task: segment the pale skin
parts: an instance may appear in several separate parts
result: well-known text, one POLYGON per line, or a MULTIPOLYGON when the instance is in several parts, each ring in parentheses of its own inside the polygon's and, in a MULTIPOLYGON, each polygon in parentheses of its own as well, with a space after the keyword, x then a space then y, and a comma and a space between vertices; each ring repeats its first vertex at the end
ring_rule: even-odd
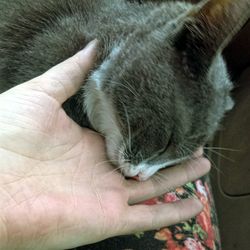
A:
POLYGON ((54 67, 42 75, 5 92, 0 95, 0 223, 0 249, 67 249, 96 242, 114 236, 155 229, 189 219, 199 213, 202 209, 201 203, 195 198, 181 201, 171 204, 149 206, 136 204, 139 202, 159 195, 169 190, 201 177, 209 171, 210 163, 201 156, 201 152, 197 153, 197 159, 178 166, 161 171, 162 180, 160 184, 152 179, 141 183, 134 180, 125 180, 119 172, 114 170, 114 166, 109 164, 106 157, 104 140, 100 135, 92 131, 80 127, 67 116, 62 108, 62 103, 76 92, 82 84, 84 78, 94 62, 97 43, 95 40, 86 48, 71 58, 54 67))

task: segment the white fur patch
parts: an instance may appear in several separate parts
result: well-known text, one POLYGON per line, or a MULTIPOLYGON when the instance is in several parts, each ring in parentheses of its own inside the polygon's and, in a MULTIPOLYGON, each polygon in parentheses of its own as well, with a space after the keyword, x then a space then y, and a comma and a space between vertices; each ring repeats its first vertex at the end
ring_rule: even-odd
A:
POLYGON ((123 171, 124 175, 128 177, 133 177, 137 175, 139 176, 139 180, 142 181, 144 181, 148 179, 153 175, 159 170, 168 166, 174 165, 179 163, 186 159, 186 157, 184 158, 173 160, 168 161, 164 163, 160 164, 151 165, 145 162, 141 162, 141 163, 135 166, 132 165, 128 166, 124 166, 123 171))
POLYGON ((116 120, 115 111, 111 100, 106 95, 102 90, 103 82, 105 78, 105 74, 107 70, 111 67, 113 61, 122 49, 119 47, 115 47, 112 51, 108 57, 101 65, 91 76, 88 83, 85 87, 85 109, 88 115, 90 121, 94 128, 105 136, 106 140, 107 150, 108 155, 111 160, 116 161, 118 160, 118 155, 117 150, 121 141, 122 141, 122 136, 116 120))
POLYGON ((101 89, 103 85, 103 80, 105 76, 105 72, 110 68, 113 62, 119 54, 121 50, 121 46, 117 46, 113 48, 110 54, 106 60, 100 65, 99 69, 97 69, 91 77, 91 78, 94 82, 97 90, 101 90, 101 89))

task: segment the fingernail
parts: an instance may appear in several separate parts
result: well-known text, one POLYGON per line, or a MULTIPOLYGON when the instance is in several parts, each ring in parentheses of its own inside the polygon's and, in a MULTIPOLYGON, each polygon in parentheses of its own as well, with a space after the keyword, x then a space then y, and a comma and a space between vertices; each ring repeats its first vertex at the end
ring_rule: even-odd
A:
POLYGON ((200 148, 194 153, 194 157, 197 157, 198 158, 203 155, 203 148, 202 147, 200 148))
POLYGON ((96 39, 93 40, 87 44, 87 45, 84 49, 79 52, 80 54, 84 54, 85 55, 91 53, 93 53, 97 48, 98 44, 98 40, 96 39))

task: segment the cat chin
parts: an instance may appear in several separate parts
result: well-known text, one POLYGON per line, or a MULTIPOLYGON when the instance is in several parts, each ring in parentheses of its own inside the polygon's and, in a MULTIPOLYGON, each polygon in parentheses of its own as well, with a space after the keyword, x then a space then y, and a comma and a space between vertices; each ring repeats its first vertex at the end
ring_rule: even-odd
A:
POLYGON ((138 180, 141 181, 145 181, 147 180, 157 172, 160 168, 157 168, 157 166, 149 166, 146 164, 140 164, 136 166, 130 166, 132 165, 126 164, 122 166, 122 172, 125 177, 138 177, 138 180))
POLYGON ((186 160, 187 157, 183 157, 183 158, 172 160, 166 161, 165 163, 157 164, 151 164, 144 162, 139 163, 138 165, 124 164, 122 166, 122 173, 127 177, 133 177, 138 176, 139 181, 145 181, 149 179, 151 177, 159 170, 167 167, 170 166, 178 164, 183 161, 186 160))

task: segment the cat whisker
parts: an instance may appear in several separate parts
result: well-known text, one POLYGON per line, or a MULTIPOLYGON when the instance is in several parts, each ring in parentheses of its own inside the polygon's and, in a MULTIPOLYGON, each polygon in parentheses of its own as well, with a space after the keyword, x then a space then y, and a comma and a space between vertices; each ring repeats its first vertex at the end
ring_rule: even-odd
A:
POLYGON ((168 182, 168 178, 160 172, 156 172, 154 176, 158 176, 156 177, 160 178, 161 181, 165 183, 167 180, 168 182))
POLYGON ((121 85, 122 86, 128 90, 136 97, 138 97, 138 96, 133 88, 132 90, 130 85, 128 86, 124 84, 123 84, 120 82, 108 81, 111 83, 113 83, 117 85, 121 85))
POLYGON ((94 166, 97 167, 101 165, 104 165, 106 163, 112 163, 113 164, 115 162, 119 162, 115 160, 107 160, 99 162, 94 166))
POLYGON ((205 146, 202 148, 206 149, 210 150, 209 149, 218 150, 227 151, 236 152, 240 152, 243 150, 237 149, 228 148, 218 147, 205 147, 205 146))
POLYGON ((130 88, 130 90, 133 90, 133 95, 134 93, 135 97, 139 97, 140 99, 140 95, 139 94, 133 86, 132 88, 132 86, 123 76, 123 81, 125 81, 125 82, 130 88))
POLYGON ((105 178, 106 178, 111 175, 115 173, 116 172, 123 178, 124 178, 121 174, 123 167, 121 166, 117 166, 119 167, 116 167, 108 172, 102 177, 105 178))
POLYGON ((151 181, 157 183, 155 184, 160 186, 163 185, 163 182, 161 177, 157 175, 159 174, 157 172, 154 176, 153 174, 151 181))
POLYGON ((182 157, 186 157, 190 160, 194 160, 198 158, 199 157, 195 156, 193 151, 186 146, 185 145, 181 145, 180 149, 182 153, 183 154, 182 157), (182 152, 185 152, 185 150, 188 151, 189 154, 188 155, 185 153, 182 152))
POLYGON ((217 150, 210 149, 206 149, 219 156, 220 156, 225 159, 234 163, 236 162, 232 159, 219 152, 215 151, 217 150))
POLYGON ((130 152, 132 152, 131 147, 131 142, 132 138, 131 137, 131 130, 129 118, 126 106, 125 107, 124 103, 122 103, 123 105, 126 117, 128 130, 128 147, 130 152))
POLYGON ((203 153, 206 158, 211 162, 211 167, 215 169, 221 174, 223 174, 222 170, 221 170, 217 167, 215 163, 209 155, 204 152, 205 153, 203 153))
MULTIPOLYGON (((181 157, 188 157, 188 159, 189 159, 193 157, 193 155, 189 155, 187 156, 185 152, 185 146, 183 144, 182 147, 181 146, 179 150, 180 150, 181 157)), ((189 153, 190 151, 187 147, 186 149, 189 153)))
POLYGON ((141 161, 143 161, 143 159, 144 161, 143 156, 141 152, 139 153, 141 161))
MULTIPOLYGON (((218 171, 218 172, 222 174, 222 171, 217 167, 215 163, 209 155, 204 152, 203 151, 203 155, 211 162, 211 167, 212 167, 218 171)), ((190 154, 190 159, 193 160, 198 160, 199 162, 199 157, 195 157, 193 156, 193 152, 186 146, 182 145, 186 150, 190 152, 191 156, 190 154)))

